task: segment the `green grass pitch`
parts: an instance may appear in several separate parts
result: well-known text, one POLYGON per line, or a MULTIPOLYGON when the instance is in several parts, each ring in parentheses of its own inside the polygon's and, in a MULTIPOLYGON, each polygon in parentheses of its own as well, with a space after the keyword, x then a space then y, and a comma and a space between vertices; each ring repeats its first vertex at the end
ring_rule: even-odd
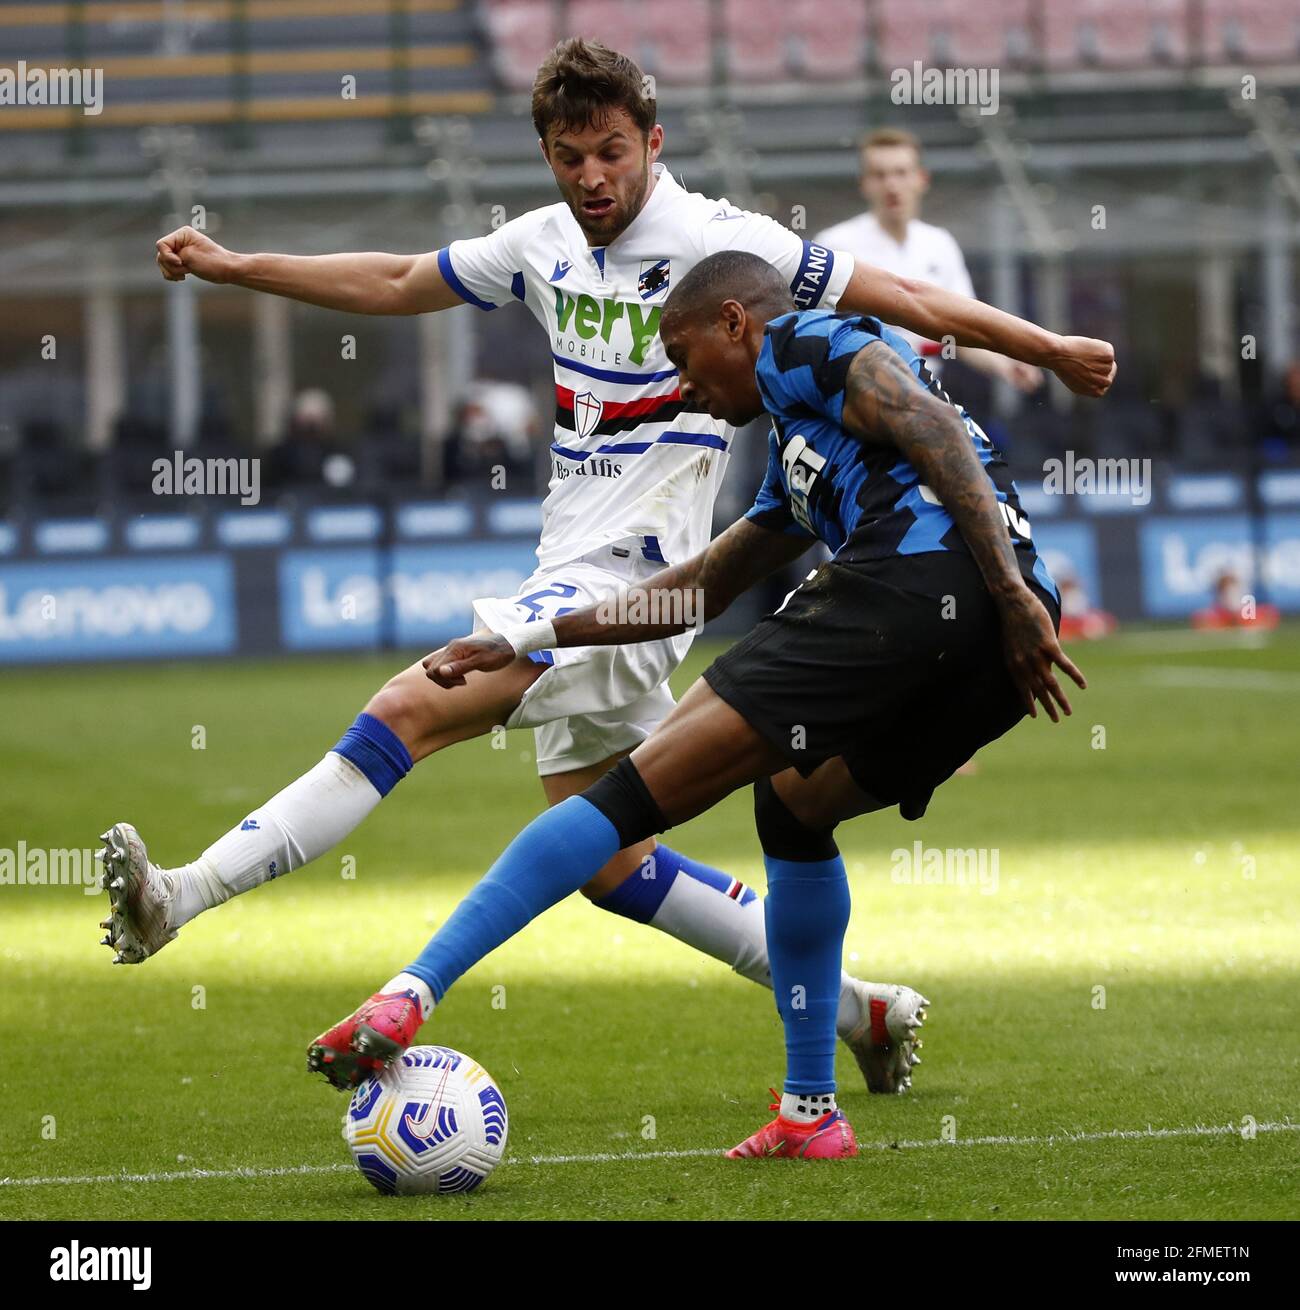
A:
MULTIPOLYGON (((876 814, 840 828, 854 899, 847 967, 867 977, 915 984, 934 1001, 912 1095, 869 1097, 847 1052, 838 1061, 842 1103, 865 1150, 841 1165, 726 1161, 713 1155, 758 1127, 783 1061, 771 996, 669 938, 571 898, 463 978, 424 1033, 478 1058, 500 1082, 512 1116, 508 1160, 479 1192, 459 1198, 382 1199, 351 1169, 338 1131, 346 1100, 304 1071, 305 1043, 403 965, 540 803, 528 733, 467 744, 420 766, 337 853, 195 921, 163 955, 139 968, 111 968, 95 927, 107 898, 70 887, 0 886, 0 1217, 639 1218, 854 1217, 1043 1218, 1292 1217, 1300 1188, 1299 1033, 1300 810, 1296 797, 1300 630, 1244 642, 1156 631, 1074 648, 1092 683, 1068 724, 1026 723, 980 756, 978 776, 948 782, 919 825, 876 814), (997 850, 997 888, 905 884, 891 876, 893 850, 925 847, 997 850)), ((135 821, 162 862, 180 863, 321 756, 399 659, 368 656, 287 662, 6 671, 0 679, 0 847, 90 847, 111 820, 135 821)), ((673 833, 673 844, 762 887, 747 794, 673 833)), ((680 692, 713 649, 703 642, 676 683, 680 692)))

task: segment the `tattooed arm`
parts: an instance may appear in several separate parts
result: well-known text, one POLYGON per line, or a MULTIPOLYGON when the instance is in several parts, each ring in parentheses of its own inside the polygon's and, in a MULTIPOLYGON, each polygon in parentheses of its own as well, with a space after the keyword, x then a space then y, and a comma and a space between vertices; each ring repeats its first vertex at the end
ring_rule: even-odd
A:
MULTIPOLYGON (((564 614, 553 621, 555 639, 546 648, 637 643, 676 635, 717 616, 758 581, 799 556, 813 543, 810 537, 789 535, 762 527, 743 517, 723 532, 698 555, 681 564, 663 569, 638 586, 628 588, 620 598, 564 614)), ((444 687, 463 685, 468 671, 502 669, 519 657, 509 639, 501 633, 480 633, 454 640, 425 658, 423 665, 430 680, 444 687)))
POLYGON ((1072 709, 1051 668, 1056 664, 1081 687, 1087 686, 1082 675, 1061 650, 1048 613, 1024 581, 992 484, 956 409, 924 388, 899 354, 879 340, 861 350, 850 365, 846 380, 842 421, 845 431, 864 443, 896 447, 947 509, 971 552, 1000 613, 1007 665, 1025 700, 1028 712, 1036 717, 1036 698, 1055 722, 1058 703, 1067 715, 1072 709))

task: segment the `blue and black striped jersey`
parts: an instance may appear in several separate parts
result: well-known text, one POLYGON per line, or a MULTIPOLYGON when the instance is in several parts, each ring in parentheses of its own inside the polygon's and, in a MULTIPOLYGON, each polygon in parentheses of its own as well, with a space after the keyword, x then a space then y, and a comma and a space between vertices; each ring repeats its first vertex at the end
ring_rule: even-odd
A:
MULTIPOLYGON (((766 528, 819 538, 843 559, 872 560, 954 550, 969 552, 943 504, 898 451, 883 445, 865 445, 842 428, 845 379, 853 358, 867 345, 880 340, 905 359, 918 384, 949 405, 953 403, 905 340, 873 317, 821 310, 786 314, 768 323, 755 374, 765 408, 773 419, 767 474, 748 517, 766 528)), ((1024 575, 1057 596, 1056 587, 1034 548, 1030 528, 1006 464, 977 423, 959 406, 954 405, 993 485, 1024 575)))

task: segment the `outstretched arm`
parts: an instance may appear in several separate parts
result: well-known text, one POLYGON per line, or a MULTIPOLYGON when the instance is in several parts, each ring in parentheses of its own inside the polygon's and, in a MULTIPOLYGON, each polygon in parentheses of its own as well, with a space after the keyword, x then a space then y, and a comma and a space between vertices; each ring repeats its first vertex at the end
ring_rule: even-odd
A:
POLYGON ((1035 700, 1040 701, 1053 721, 1058 721, 1057 703, 1068 716, 1072 709, 1051 668, 1060 667, 1082 688, 1087 682, 1059 646, 1049 615, 1023 579, 995 491, 956 409, 922 387, 902 357, 882 341, 873 341, 856 355, 847 373, 842 421, 845 430, 866 444, 897 447, 950 514, 979 567, 1001 617, 1006 657, 1013 678, 1021 689, 1029 714, 1036 716, 1035 700))
POLYGON ((935 341, 951 335, 958 345, 985 349, 1053 371, 1071 391, 1090 397, 1106 393, 1116 373, 1113 347, 1105 341, 1076 336, 1061 336, 971 298, 922 281, 901 277, 859 261, 837 305, 840 310, 866 313, 935 341))
POLYGON ((191 274, 209 282, 237 285, 340 311, 376 315, 409 315, 450 308, 465 302, 446 282, 439 268, 436 251, 417 255, 402 255, 374 252, 302 256, 267 253, 243 254, 228 250, 188 225, 168 234, 156 243, 156 261, 166 281, 182 281, 191 274))
POLYGON ((802 553, 813 543, 811 538, 775 532, 742 517, 692 559, 656 573, 644 583, 628 589, 617 602, 610 601, 562 615, 550 623, 532 621, 506 633, 480 633, 454 640, 425 658, 423 665, 429 678, 444 688, 463 684, 468 671, 502 669, 528 650, 594 645, 619 645, 669 637, 698 626, 725 610, 738 595, 802 553))

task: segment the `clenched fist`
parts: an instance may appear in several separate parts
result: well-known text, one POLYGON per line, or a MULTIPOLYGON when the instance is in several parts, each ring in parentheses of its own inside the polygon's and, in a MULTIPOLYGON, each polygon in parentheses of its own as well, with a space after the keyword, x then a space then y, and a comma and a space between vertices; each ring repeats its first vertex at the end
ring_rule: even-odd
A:
POLYGON ((1084 396, 1099 397, 1108 390, 1116 374, 1116 366, 1113 346, 1106 341, 1078 336, 1059 337, 1059 348, 1047 364, 1070 391, 1084 396))
POLYGON ((183 281, 188 273, 208 282, 221 283, 231 280, 234 268, 234 255, 202 233, 190 226, 182 226, 156 242, 156 261, 165 279, 175 282, 183 281))

